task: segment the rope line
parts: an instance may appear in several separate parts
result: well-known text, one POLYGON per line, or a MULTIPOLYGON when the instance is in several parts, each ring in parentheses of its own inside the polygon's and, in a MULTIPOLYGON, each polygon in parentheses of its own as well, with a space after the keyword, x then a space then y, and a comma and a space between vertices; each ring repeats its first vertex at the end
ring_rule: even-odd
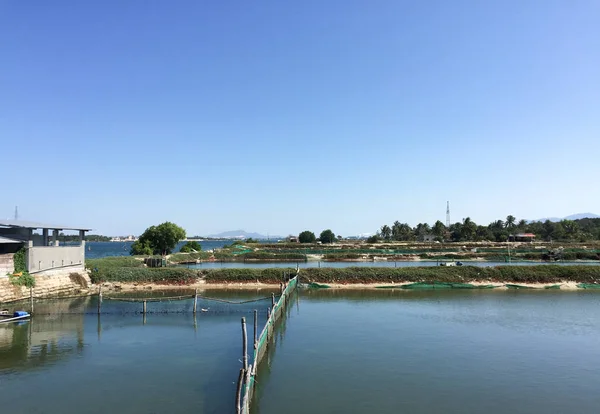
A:
MULTIPOLYGON (((156 298, 126 298, 108 297, 104 296, 102 300, 110 300, 126 302, 153 302, 172 301, 192 299, 196 296, 193 295, 187 295, 183 296, 166 297, 156 298)), ((237 305, 251 303, 268 300, 271 300, 271 297, 267 297, 256 299, 249 300, 245 301, 232 301, 221 299, 202 296, 198 295, 198 299, 202 299, 212 301, 224 303, 237 305)))

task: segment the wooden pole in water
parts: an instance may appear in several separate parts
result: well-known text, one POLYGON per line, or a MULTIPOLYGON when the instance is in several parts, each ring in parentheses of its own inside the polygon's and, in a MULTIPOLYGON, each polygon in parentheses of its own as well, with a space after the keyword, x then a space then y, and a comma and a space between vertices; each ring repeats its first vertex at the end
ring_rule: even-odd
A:
POLYGON ((273 292, 272 294, 272 306, 274 309, 275 305, 275 297, 273 292))
POLYGON ((198 294, 198 290, 196 287, 195 292, 194 298, 193 311, 194 315, 196 314, 197 310, 197 304, 198 294))
POLYGON ((267 310, 268 319, 270 318, 271 314, 271 309, 269 306, 267 310))
POLYGON ((257 349, 257 338, 258 320, 257 311, 255 308, 254 313, 254 343, 253 348, 256 349, 257 349))
POLYGON ((242 317, 241 322, 242 326, 243 344, 243 367, 244 371, 247 371, 248 367, 247 346, 247 336, 246 325, 246 321, 245 317, 242 317))
POLYGON ((143 302, 143 313, 145 316, 147 309, 147 303, 145 299, 143 302))
POLYGON ((98 299, 98 316, 101 312, 102 296, 102 287, 100 284, 99 288, 98 299))
POLYGON ((33 287, 30 287, 30 314, 33 314, 34 312, 34 302, 33 291, 33 287))
POLYGON ((243 367, 240 371, 238 378, 237 386, 236 401, 236 414, 241 414, 241 401, 242 387, 244 375, 244 370, 243 367))

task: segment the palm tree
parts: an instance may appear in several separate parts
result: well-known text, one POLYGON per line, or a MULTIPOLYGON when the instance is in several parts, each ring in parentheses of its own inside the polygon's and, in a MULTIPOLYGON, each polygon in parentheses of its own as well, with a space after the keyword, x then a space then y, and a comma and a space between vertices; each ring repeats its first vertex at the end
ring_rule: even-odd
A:
POLYGON ((383 225, 385 226, 382 226, 380 231, 381 237, 382 237, 386 240, 389 240, 392 232, 390 227, 387 225, 383 225))
POLYGON ((510 215, 509 214, 506 218, 505 226, 508 228, 513 228, 515 225, 516 219, 514 216, 510 215))
POLYGON ((522 219, 518 222, 517 226, 519 229, 524 230, 527 225, 527 221, 523 219, 522 219))
POLYGON ((439 220, 434 224, 432 231, 433 229, 433 234, 437 237, 444 237, 445 231, 446 233, 446 228, 444 224, 439 220))
POLYGON ((463 225, 461 231, 461 238, 465 240, 472 241, 474 238, 476 233, 477 227, 476 223, 473 222, 470 218, 471 217, 468 217, 463 220, 463 225))

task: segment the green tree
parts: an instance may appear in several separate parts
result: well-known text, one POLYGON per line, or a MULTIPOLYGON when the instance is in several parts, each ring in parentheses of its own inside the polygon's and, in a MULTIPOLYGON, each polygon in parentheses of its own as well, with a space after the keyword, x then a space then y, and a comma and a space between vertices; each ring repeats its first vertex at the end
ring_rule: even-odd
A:
POLYGON ((446 228, 444 224, 439 220, 434 224, 434 225, 432 230, 434 235, 437 237, 442 238, 444 237, 446 230, 446 228))
POLYGON ((392 233, 392 229, 387 225, 383 225, 380 230, 381 237, 382 237, 387 241, 389 241, 391 237, 392 233))
POLYGON ((316 237, 314 233, 310 231, 306 230, 299 234, 298 239, 300 243, 315 243, 316 241, 316 237))
POLYGON ((151 254, 159 255, 165 255, 170 254, 180 240, 185 239, 186 234, 184 229, 171 222, 165 222, 157 226, 152 226, 146 229, 136 242, 133 243, 130 253, 133 255, 148 255, 151 249, 151 254))
POLYGON ((509 214, 506 218, 505 224, 506 228, 512 229, 511 228, 515 227, 516 218, 514 216, 510 215, 509 214))
POLYGON ((323 243, 332 243, 336 240, 335 235, 330 229, 328 229, 323 231, 322 231, 320 235, 320 241, 323 243))
POLYGON ((463 219, 463 224, 461 230, 461 240, 470 241, 474 240, 476 233, 477 229, 477 225, 469 218, 471 217, 466 217, 468 218, 463 219))
POLYGON ((189 241, 181 247, 180 252, 184 253, 199 252, 202 250, 201 244, 196 241, 189 241))
POLYGON ((370 244, 378 243, 380 237, 376 234, 371 236, 366 239, 366 242, 370 244))

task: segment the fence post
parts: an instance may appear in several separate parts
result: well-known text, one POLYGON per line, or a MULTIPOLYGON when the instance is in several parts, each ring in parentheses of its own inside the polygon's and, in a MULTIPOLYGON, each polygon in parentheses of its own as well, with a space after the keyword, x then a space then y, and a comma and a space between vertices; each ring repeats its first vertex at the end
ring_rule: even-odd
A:
POLYGON ((272 306, 274 310, 275 305, 276 301, 275 303, 275 296, 273 292, 272 295, 272 306))
POLYGON ((198 294, 198 290, 196 287, 195 292, 194 298, 193 311, 194 315, 196 314, 197 310, 197 304, 198 294))
POLYGON ((236 414, 241 414, 241 401, 242 387, 244 374, 244 370, 243 367, 240 371, 237 384, 236 403, 236 414))
POLYGON ((145 299, 143 302, 143 314, 145 315, 147 311, 147 303, 145 299))
POLYGON ((30 314, 33 314, 34 312, 34 302, 33 291, 33 287, 30 287, 30 314))
POLYGON ((258 320, 257 311, 255 308, 254 313, 254 344, 253 348, 256 349, 257 349, 257 336, 258 320))
POLYGON ((244 371, 247 371, 248 367, 247 346, 247 336, 246 325, 246 321, 245 317, 242 317, 241 320, 242 329, 243 349, 242 348, 243 354, 243 367, 244 371))

